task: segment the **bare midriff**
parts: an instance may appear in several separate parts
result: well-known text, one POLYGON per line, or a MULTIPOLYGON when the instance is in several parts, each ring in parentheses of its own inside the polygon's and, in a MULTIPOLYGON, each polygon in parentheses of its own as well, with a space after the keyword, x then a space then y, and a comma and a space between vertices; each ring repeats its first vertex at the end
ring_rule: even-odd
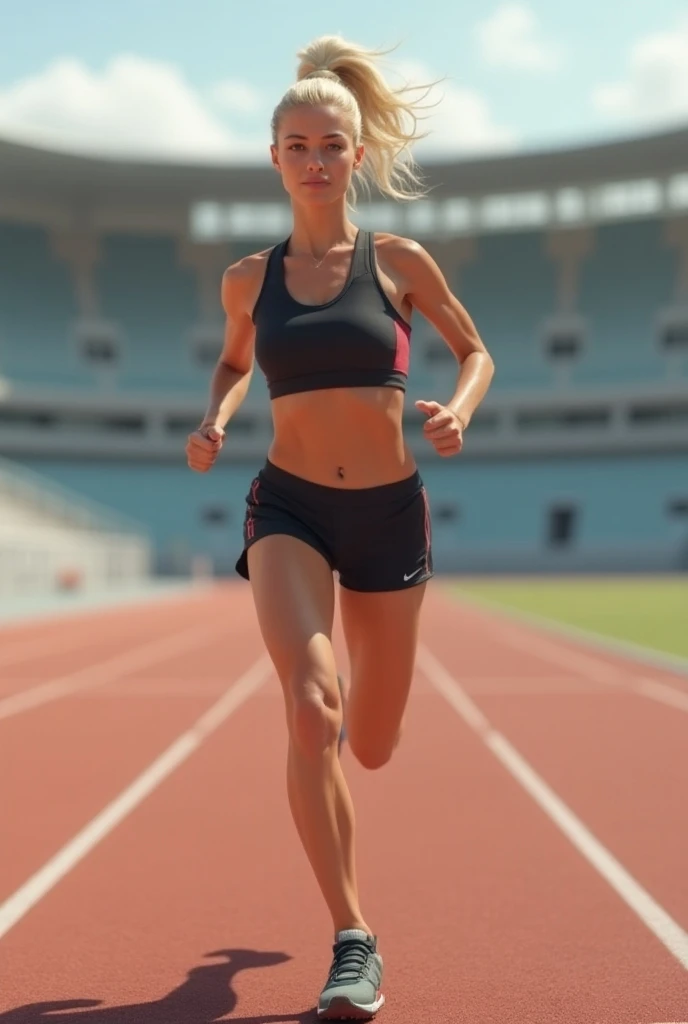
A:
POLYGON ((400 389, 388 387, 357 387, 319 390, 282 396, 271 402, 274 431, 274 437, 268 453, 269 460, 283 470, 318 484, 347 488, 369 488, 395 482, 411 475, 416 470, 416 463, 404 440, 402 426, 404 394, 400 389))

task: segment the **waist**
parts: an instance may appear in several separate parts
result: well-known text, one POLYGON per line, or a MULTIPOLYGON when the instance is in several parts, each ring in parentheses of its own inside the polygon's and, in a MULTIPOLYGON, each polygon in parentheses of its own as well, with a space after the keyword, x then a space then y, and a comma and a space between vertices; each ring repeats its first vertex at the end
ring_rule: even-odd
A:
POLYGON ((336 505, 338 507, 368 505, 378 502, 391 502, 413 496, 424 486, 417 468, 401 479, 392 482, 357 488, 349 488, 326 485, 290 472, 275 464, 268 458, 260 472, 260 476, 265 483, 276 488, 286 488, 294 497, 310 504, 336 505))
POLYGON ((345 488, 367 487, 400 479, 412 472, 415 464, 404 440, 402 425, 404 397, 400 391, 384 388, 335 389, 282 397, 272 403, 274 437, 269 454, 270 460, 298 476, 345 488))

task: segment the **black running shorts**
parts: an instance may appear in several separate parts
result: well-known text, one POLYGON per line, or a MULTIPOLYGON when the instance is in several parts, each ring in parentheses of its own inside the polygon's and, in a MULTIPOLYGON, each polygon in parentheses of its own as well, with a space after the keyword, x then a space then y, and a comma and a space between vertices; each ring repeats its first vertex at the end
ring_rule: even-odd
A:
POLYGON ((302 540, 320 553, 339 576, 340 584, 348 589, 371 592, 398 590, 424 582, 433 576, 431 544, 431 518, 426 492, 418 471, 400 481, 371 488, 349 489, 320 485, 286 472, 268 460, 252 483, 246 499, 246 511, 243 528, 244 548, 235 569, 244 579, 249 579, 247 549, 258 540, 271 534, 286 534, 302 540))

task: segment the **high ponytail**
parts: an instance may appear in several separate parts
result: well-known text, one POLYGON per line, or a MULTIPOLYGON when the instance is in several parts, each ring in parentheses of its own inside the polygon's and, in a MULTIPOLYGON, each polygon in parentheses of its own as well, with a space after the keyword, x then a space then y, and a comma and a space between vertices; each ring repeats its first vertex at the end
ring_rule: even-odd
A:
MULTIPOLYGON (((382 193, 397 200, 414 200, 426 194, 410 151, 412 144, 428 134, 417 130, 421 104, 410 97, 412 87, 390 88, 376 65, 376 59, 388 51, 371 51, 336 36, 324 36, 315 40, 298 53, 297 81, 287 91, 273 113, 271 128, 273 142, 276 146, 281 117, 288 110, 300 105, 328 104, 336 106, 350 116, 355 145, 365 144, 365 158, 357 175, 352 178, 351 197, 355 201, 361 188, 368 194, 373 185, 382 193)), ((431 86, 415 87, 428 93, 431 86)))

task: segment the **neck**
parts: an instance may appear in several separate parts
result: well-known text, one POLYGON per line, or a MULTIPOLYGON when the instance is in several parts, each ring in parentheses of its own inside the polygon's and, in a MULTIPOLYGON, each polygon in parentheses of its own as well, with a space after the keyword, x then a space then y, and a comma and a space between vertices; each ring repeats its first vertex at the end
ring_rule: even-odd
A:
POLYGON ((358 229, 348 218, 344 205, 333 204, 332 206, 318 208, 293 206, 293 225, 289 250, 292 255, 308 254, 317 259, 321 258, 330 250, 339 245, 354 244, 358 229))

